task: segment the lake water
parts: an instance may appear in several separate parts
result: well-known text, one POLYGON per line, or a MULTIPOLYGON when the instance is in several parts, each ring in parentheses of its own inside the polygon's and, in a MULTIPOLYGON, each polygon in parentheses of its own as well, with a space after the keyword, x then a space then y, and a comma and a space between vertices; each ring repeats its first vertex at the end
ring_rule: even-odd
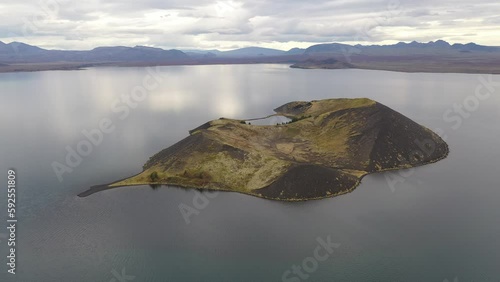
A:
MULTIPOLYGON (((16 169, 18 183, 17 272, 15 276, 6 273, 7 239, 6 222, 6 188, 1 192, 0 211, 2 218, 0 233, 0 281, 282 281, 282 275, 296 265, 306 264, 307 281, 453 281, 500 281, 500 241, 500 168, 500 76, 461 74, 420 74, 359 70, 301 70, 282 65, 232 65, 228 66, 188 66, 160 67, 155 76, 162 75, 159 83, 148 82, 149 89, 140 102, 122 102, 121 97, 137 90, 151 71, 145 68, 92 68, 87 70, 0 74, 0 171, 2 187, 6 187, 8 168, 16 169), (96 184, 106 183, 140 172, 142 166, 151 155, 187 136, 188 131, 207 121, 221 117, 244 119, 267 116, 277 107, 287 102, 338 97, 366 97, 374 99, 404 114, 419 123, 444 134, 450 147, 450 156, 445 160, 398 174, 380 174, 367 176, 353 193, 330 199, 297 203, 276 202, 235 193, 199 194, 195 191, 169 187, 154 189, 144 186, 115 189, 80 198, 76 195, 96 184), (52 166, 53 162, 66 164, 67 149, 76 150, 86 138, 81 131, 97 130, 102 119, 109 119, 113 126, 97 145, 93 145, 72 172, 63 173, 61 183, 52 166), (340 245, 323 261, 311 261, 320 240, 329 240, 340 245), (194 209, 195 213, 186 218, 178 206, 194 209), (479 86, 489 79, 498 82, 489 88, 479 86), (462 113, 455 113, 453 108, 466 102, 462 113)), ((290 281, 303 281, 293 273, 286 277, 290 281)))

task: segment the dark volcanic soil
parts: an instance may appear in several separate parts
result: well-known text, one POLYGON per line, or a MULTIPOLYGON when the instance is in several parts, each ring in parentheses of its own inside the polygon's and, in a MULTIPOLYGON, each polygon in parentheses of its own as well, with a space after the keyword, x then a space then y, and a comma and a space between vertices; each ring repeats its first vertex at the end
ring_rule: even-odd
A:
POLYGON ((355 177, 338 170, 315 165, 299 165, 290 169, 282 176, 270 185, 260 189, 255 190, 256 193, 260 194, 266 198, 277 199, 295 199, 304 198, 309 199, 322 198, 345 192, 357 185, 358 179, 355 177))

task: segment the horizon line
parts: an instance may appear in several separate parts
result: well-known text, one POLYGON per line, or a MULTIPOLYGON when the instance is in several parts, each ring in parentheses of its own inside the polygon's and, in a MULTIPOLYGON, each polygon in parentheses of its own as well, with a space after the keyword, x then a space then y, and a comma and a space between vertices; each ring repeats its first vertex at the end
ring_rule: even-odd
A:
POLYGON ((295 49, 301 49, 305 50, 310 47, 318 45, 324 45, 337 44, 353 46, 362 46, 366 47, 375 46, 393 46, 402 43, 409 44, 413 43, 424 44, 435 43, 439 41, 445 42, 451 46, 459 44, 464 45, 470 44, 474 44, 479 46, 494 47, 500 47, 500 46, 488 45, 482 45, 475 42, 469 42, 465 43, 461 42, 451 42, 441 39, 435 39, 437 40, 426 41, 428 42, 414 40, 410 41, 399 41, 395 43, 389 44, 352 44, 340 42, 325 42, 321 43, 313 44, 306 48, 294 47, 287 50, 279 49, 275 48, 263 47, 256 45, 251 45, 243 47, 232 49, 227 49, 223 50, 211 48, 209 49, 198 49, 190 47, 184 48, 170 48, 153 46, 143 45, 128 46, 122 45, 109 45, 97 46, 91 49, 48 49, 35 45, 20 41, 12 41, 8 43, 1 40, 0 39, 0 43, 7 45, 14 43, 23 44, 39 48, 46 50, 59 51, 89 51, 93 50, 97 48, 102 48, 123 47, 127 48, 144 47, 161 49, 166 51, 171 50, 188 51, 214 51, 225 52, 238 50, 248 48, 257 48, 273 50, 281 51, 286 52, 295 49))

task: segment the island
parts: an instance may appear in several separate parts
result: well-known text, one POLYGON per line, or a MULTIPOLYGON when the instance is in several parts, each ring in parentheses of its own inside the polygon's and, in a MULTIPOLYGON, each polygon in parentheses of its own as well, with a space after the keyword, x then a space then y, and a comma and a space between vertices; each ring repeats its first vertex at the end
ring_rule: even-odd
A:
POLYGON ((275 109, 276 115, 287 117, 289 121, 271 125, 256 125, 244 120, 222 118, 210 121, 190 131, 188 137, 152 156, 144 165, 141 173, 109 184, 94 186, 79 195, 83 197, 99 191, 125 186, 146 185, 167 185, 190 188, 236 192, 273 200, 300 201, 338 196, 353 191, 365 175, 377 172, 409 168, 439 161, 448 155, 448 146, 436 133, 382 104, 367 98, 353 99, 333 99, 290 102, 275 109))

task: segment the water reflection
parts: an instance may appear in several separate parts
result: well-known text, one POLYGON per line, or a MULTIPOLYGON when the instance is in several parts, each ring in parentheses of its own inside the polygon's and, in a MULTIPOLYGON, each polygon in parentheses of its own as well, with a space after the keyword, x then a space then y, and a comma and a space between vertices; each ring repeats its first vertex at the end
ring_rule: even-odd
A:
MULTIPOLYGON (((479 76, 460 74, 415 74, 354 70, 299 70, 280 65, 236 65, 232 66, 193 66, 160 68, 166 79, 123 120, 117 119, 109 104, 141 82, 147 71, 142 68, 97 68, 74 72, 54 72, 1 74, 0 126, 4 133, 0 141, 0 172, 15 167, 20 177, 19 209, 23 217, 19 238, 22 243, 18 255, 24 259, 17 281, 110 281, 111 269, 125 269, 141 281, 279 281, 284 270, 310 256, 318 237, 332 236, 341 246, 338 253, 322 264, 310 279, 314 281, 442 281, 447 277, 458 276, 462 280, 492 281, 498 277, 496 261, 500 261, 500 244, 494 239, 500 236, 498 200, 500 196, 497 177, 500 155, 497 144, 500 137, 499 110, 500 96, 494 95, 467 118, 459 130, 453 130, 442 117, 444 112, 475 92, 479 76), (439 127, 447 132, 451 153, 448 158, 438 163, 418 168, 392 191, 383 174, 367 176, 353 193, 331 199, 298 203, 279 203, 236 193, 219 193, 156 185, 116 188, 79 199, 76 195, 95 184, 106 183, 138 173, 150 156, 186 137, 190 129, 223 116, 240 119, 269 116, 274 108, 291 101, 304 101, 337 97, 368 97, 381 102, 432 129, 439 127), (116 127, 60 184, 50 165, 54 161, 65 161, 65 146, 73 146, 83 139, 81 130, 95 128, 103 117, 112 117, 116 127), (187 225, 178 207, 182 203, 194 207, 193 200, 200 193, 211 196, 209 203, 187 225), (99 249, 99 261, 94 260, 99 249)), ((0 274, 0 281, 11 281, 9 277, 0 274)), ((5 210, 5 202, 0 201, 0 210, 5 210)), ((0 252, 5 253, 5 245, 0 243, 0 252)))

